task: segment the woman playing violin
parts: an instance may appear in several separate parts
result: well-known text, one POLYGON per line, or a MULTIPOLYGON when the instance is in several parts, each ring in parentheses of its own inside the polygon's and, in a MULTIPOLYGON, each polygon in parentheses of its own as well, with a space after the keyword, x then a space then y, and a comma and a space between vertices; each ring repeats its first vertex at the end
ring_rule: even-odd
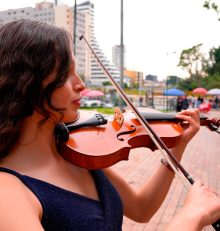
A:
MULTIPOLYGON (((77 118, 80 105, 80 93, 85 87, 76 70, 75 59, 73 53, 71 37, 65 30, 45 23, 28 20, 19 20, 3 25, 0 29, 0 93, 1 97, 0 106, 0 194, 0 230, 33 231, 48 230, 121 230, 123 214, 136 222, 148 222, 160 207, 171 185, 174 175, 165 165, 161 165, 139 191, 134 191, 124 179, 111 169, 97 170, 92 171, 78 167, 66 161, 57 151, 54 130, 55 125, 59 122, 70 122, 77 118)), ((211 224, 220 217, 220 201, 215 192, 198 182, 191 187, 184 207, 168 226, 167 230, 200 230, 205 226, 211 224)), ((199 129, 199 119, 198 110, 180 112, 177 117, 189 122, 189 127, 184 131, 178 144, 172 151, 176 158, 180 160, 187 144, 199 129)))

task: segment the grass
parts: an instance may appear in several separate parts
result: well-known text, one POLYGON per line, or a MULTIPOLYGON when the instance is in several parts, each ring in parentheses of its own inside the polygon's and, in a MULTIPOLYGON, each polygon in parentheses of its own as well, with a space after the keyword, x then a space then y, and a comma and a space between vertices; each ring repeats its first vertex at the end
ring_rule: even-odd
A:
POLYGON ((79 109, 81 110, 88 110, 92 111, 90 110, 96 111, 102 114, 113 114, 114 112, 114 108, 108 108, 96 107, 98 108, 94 107, 89 107, 83 108, 83 107, 79 109))
POLYGON ((145 91, 141 91, 137 89, 125 89, 123 90, 127 93, 125 94, 135 95, 139 96, 137 95, 143 95, 144 96, 146 94, 145 91))

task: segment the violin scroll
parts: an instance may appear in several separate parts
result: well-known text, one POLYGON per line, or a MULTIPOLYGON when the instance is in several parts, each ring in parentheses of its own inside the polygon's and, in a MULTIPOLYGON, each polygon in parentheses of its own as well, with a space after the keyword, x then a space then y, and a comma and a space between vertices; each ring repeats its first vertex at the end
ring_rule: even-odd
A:
POLYGON ((201 125, 205 125, 212 131, 216 131, 214 132, 220 133, 219 126, 220 128, 220 118, 214 118, 210 119, 206 118, 206 120, 202 121, 201 120, 201 125))

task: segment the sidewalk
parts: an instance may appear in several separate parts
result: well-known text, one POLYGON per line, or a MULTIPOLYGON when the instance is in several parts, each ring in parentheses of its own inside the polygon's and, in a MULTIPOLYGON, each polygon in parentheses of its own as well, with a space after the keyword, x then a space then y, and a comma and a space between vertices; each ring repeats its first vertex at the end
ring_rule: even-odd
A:
MULTIPOLYGON (((184 167, 190 174, 194 180, 198 179, 212 187, 220 194, 220 147, 220 134, 211 131, 206 127, 201 127, 200 130, 188 145, 182 160, 181 162, 184 167)), ((148 224, 142 224, 136 223, 125 217, 124 216, 123 231, 160 231, 164 230, 166 225, 178 211, 182 207, 187 190, 184 187, 178 178, 175 178, 172 184, 168 194, 164 202, 161 207, 148 224)), ((140 187, 160 164, 161 155, 158 151, 152 152, 145 148, 142 148, 131 151, 129 157, 129 161, 121 161, 113 167, 135 188, 140 187)), ((207 114, 208 118, 220 117, 220 111, 212 111, 207 114)), ((203 230, 209 231, 214 230, 211 225, 203 230)))

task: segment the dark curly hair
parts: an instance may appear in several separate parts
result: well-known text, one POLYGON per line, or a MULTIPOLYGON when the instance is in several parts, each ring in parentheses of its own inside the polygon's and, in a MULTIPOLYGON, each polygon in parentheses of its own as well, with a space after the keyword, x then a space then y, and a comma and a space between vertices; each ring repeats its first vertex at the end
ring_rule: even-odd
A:
POLYGON ((44 116, 43 123, 51 116, 44 106, 45 101, 51 109, 58 111, 62 114, 62 109, 55 108, 51 102, 51 96, 54 90, 62 86, 65 82, 71 60, 71 51, 70 46, 71 42, 71 38, 68 32, 61 28, 56 27, 43 22, 22 19, 5 24, 0 29, 0 112, 0 159, 6 156, 19 138, 22 121, 25 117, 32 115, 35 109, 44 116), (43 81, 56 69, 56 78, 45 87, 43 87, 43 81))

